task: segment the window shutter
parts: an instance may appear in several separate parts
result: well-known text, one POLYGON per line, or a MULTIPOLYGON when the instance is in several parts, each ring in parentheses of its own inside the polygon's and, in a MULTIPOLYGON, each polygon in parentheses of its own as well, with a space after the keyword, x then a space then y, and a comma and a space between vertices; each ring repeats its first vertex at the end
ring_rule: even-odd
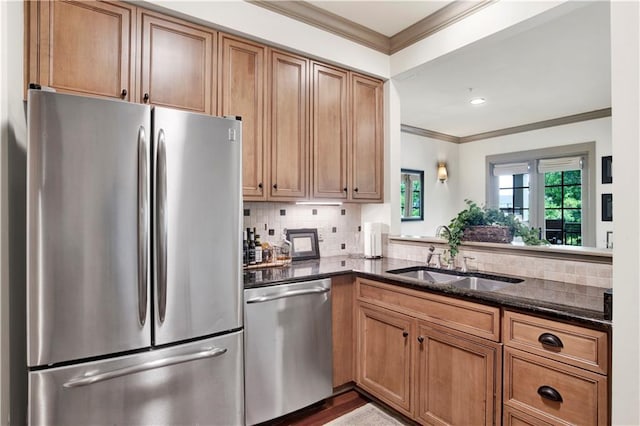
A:
POLYGON ((582 157, 579 156, 575 157, 568 157, 548 159, 544 159, 538 160, 538 173, 554 172, 558 172, 576 170, 582 169, 582 157))

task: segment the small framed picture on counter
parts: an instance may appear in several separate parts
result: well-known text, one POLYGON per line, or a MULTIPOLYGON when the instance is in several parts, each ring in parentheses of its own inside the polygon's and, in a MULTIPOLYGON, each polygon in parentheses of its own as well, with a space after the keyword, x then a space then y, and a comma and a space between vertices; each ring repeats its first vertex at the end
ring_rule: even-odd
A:
POLYGON ((311 228, 305 229, 288 229, 286 233, 287 240, 291 242, 291 257, 293 261, 301 260, 318 259, 320 258, 319 247, 318 242, 317 229, 311 228))
POLYGON ((601 201, 602 207, 602 215, 601 220, 603 221, 612 222, 612 194, 608 193, 603 193, 601 201))

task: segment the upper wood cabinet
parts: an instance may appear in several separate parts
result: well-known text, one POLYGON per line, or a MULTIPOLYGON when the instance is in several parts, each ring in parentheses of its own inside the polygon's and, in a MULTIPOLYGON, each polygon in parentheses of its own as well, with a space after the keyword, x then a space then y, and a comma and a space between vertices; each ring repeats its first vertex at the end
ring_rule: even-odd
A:
POLYGON ((347 71, 313 62, 312 67, 311 116, 312 178, 312 198, 317 199, 326 198, 336 200, 346 200, 348 195, 347 179, 348 117, 348 86, 349 80, 347 71))
POLYGON ((31 1, 25 3, 25 10, 28 16, 28 24, 27 83, 31 82, 52 87, 61 92, 101 96, 113 98, 129 99, 134 90, 133 79, 132 40, 135 40, 135 8, 125 3, 74 1, 31 1))
POLYGON ((361 201, 383 201, 383 195, 383 115, 383 86, 381 81, 358 74, 352 72, 351 81, 351 151, 350 155, 351 173, 349 186, 351 199, 361 201))
POLYGON ((260 201, 266 199, 267 192, 264 187, 267 182, 267 151, 265 141, 265 103, 266 81, 266 46, 247 42, 225 34, 221 34, 219 44, 219 68, 218 75, 219 97, 219 111, 221 115, 233 115, 242 117, 243 147, 242 163, 243 167, 243 196, 246 201, 260 201))
POLYGON ((270 114, 269 126, 270 146, 270 176, 269 199, 274 200, 294 200, 307 198, 308 194, 309 146, 308 141, 308 60, 302 57, 271 49, 270 56, 269 94, 270 104, 269 108, 270 114))
POLYGON ((142 9, 138 9, 138 23, 140 34, 139 66, 140 86, 136 97, 136 101, 210 114, 215 112, 215 87, 213 75, 216 44, 216 32, 203 27, 142 9))

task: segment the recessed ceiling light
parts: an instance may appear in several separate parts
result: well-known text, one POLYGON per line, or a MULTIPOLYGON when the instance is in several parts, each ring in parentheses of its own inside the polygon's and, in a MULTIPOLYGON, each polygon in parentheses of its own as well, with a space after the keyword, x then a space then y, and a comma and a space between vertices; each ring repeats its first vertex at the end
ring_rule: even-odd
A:
POLYGON ((477 97, 479 98, 474 98, 470 100, 470 103, 473 105, 478 105, 482 104, 486 102, 486 99, 481 97, 477 97))

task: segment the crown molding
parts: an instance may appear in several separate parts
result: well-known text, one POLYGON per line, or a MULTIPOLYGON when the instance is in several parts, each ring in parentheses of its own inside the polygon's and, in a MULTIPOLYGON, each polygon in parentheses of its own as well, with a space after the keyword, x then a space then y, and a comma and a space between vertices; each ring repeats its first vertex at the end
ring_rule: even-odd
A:
POLYGON ((427 137, 448 142, 459 143, 460 138, 456 136, 425 129, 404 124, 401 124, 401 132, 412 134, 420 136, 427 137))
POLYGON ((272 11, 319 28, 368 47, 389 55, 390 47, 390 39, 384 35, 332 13, 303 1, 280 1, 258 0, 245 0, 246 2, 272 11))
POLYGON ((485 139, 503 136, 558 126, 596 119, 612 116, 612 110, 610 107, 602 109, 546 120, 517 126, 466 136, 459 138, 459 143, 466 143, 475 141, 485 139))
POLYGON ((608 117, 612 116, 612 108, 608 108, 600 109, 542 121, 501 129, 460 137, 421 128, 404 124, 401 124, 401 132, 408 133, 454 143, 465 143, 508 135, 536 130, 591 120, 608 117))
POLYGON ((450 3, 404 30, 393 36, 389 37, 349 20, 303 1, 293 0, 278 1, 268 0, 244 0, 249 3, 319 28, 370 48, 388 55, 395 53, 414 43, 423 39, 472 14, 498 0, 481 0, 477 1, 459 0, 450 3))
POLYGON ((395 35, 390 38, 390 54, 395 53, 437 32, 457 22, 491 4, 498 0, 488 0, 470 1, 458 0, 450 3, 428 16, 395 35))

